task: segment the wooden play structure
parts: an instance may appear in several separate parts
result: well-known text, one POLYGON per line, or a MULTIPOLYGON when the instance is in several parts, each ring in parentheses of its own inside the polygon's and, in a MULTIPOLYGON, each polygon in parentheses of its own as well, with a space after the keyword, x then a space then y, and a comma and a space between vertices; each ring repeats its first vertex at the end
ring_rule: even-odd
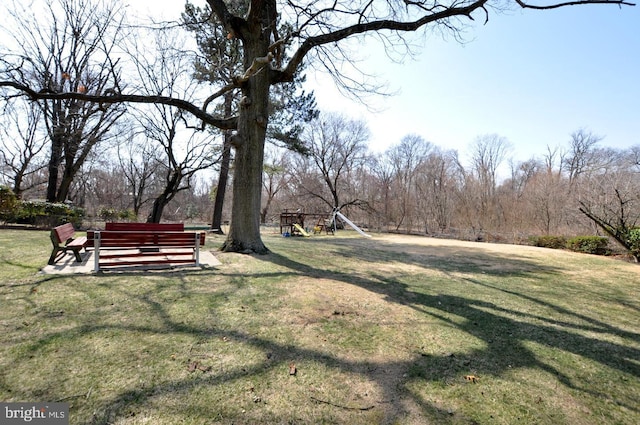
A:
POLYGON ((365 237, 370 238, 371 236, 366 233, 339 211, 336 209, 330 214, 304 213, 299 210, 292 212, 286 210, 280 214, 280 233, 284 236, 302 236, 309 237, 311 230, 315 236, 324 233, 328 235, 329 233, 334 234, 335 230, 334 224, 337 218, 351 227, 360 234, 365 237), (305 227, 305 219, 307 222, 311 221, 315 223, 311 229, 305 227))
POLYGON ((299 210, 294 212, 286 210, 280 214, 280 233, 284 236, 310 236, 312 232, 315 236, 323 233, 327 234, 334 234, 334 230, 330 223, 331 223, 330 214, 312 213, 304 213, 299 210), (312 224, 313 227, 305 227, 305 221, 312 224))

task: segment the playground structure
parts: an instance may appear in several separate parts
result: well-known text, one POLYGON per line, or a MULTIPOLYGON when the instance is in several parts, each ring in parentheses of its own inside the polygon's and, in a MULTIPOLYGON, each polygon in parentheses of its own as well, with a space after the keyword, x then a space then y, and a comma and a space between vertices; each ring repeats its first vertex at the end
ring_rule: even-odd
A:
POLYGON ((323 233, 328 234, 335 234, 336 226, 336 217, 365 237, 370 238, 371 236, 367 234, 350 220, 336 209, 330 214, 304 213, 299 210, 292 212, 286 210, 280 214, 280 233, 284 236, 311 236, 310 232, 311 230, 315 236, 323 233), (309 219, 316 222, 311 229, 305 227, 305 220, 309 219))
POLYGON ((309 213, 303 213, 299 211, 300 210, 293 212, 286 210, 280 214, 280 234, 284 235, 293 236, 301 235, 302 236, 310 236, 310 231, 317 235, 322 233, 323 231, 327 234, 334 234, 334 229, 329 224, 329 214, 309 213), (315 223, 312 228, 305 228, 305 221, 315 221, 315 223))

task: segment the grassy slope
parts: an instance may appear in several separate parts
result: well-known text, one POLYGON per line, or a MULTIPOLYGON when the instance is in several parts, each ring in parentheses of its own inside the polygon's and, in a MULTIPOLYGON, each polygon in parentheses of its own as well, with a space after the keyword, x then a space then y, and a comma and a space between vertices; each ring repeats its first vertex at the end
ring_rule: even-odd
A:
POLYGON ((383 236, 370 240, 339 235, 304 239, 264 236, 273 254, 258 257, 216 253, 224 264, 216 269, 197 271, 109 274, 94 276, 43 276, 36 273, 46 262, 51 247, 45 232, 0 231, 0 401, 65 401, 71 404, 71 424, 351 423, 446 424, 634 424, 640 422, 640 267, 610 259, 542 249, 383 236), (288 374, 293 363, 298 374, 288 374), (471 375, 477 378, 475 383, 464 378, 471 375))

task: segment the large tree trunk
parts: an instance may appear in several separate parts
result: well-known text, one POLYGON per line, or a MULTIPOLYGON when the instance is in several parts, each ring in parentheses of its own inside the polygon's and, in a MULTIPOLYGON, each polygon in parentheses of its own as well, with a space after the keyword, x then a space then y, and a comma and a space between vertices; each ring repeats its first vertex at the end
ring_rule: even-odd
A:
MULTIPOLYGON (((269 113, 268 109, 269 99, 270 79, 269 64, 266 67, 252 75, 243 85, 238 122, 238 130, 233 142, 235 149, 232 214, 229 234, 222 248, 225 251, 265 254, 268 250, 261 239, 260 230, 260 211, 265 137, 269 113)), ((250 68, 255 58, 267 56, 269 43, 268 33, 261 30, 261 23, 257 18, 255 22, 250 22, 250 34, 245 40, 245 70, 250 68)))
POLYGON ((224 234, 222 227, 222 215, 230 165, 231 155, 230 130, 225 132, 222 157, 218 182, 214 204, 214 208, 211 228, 212 232, 220 235, 224 234))
POLYGON ((61 137, 55 134, 51 141, 51 153, 48 166, 48 180, 46 198, 47 202, 56 202, 58 181, 59 172, 59 168, 62 162, 62 157, 63 145, 61 137))
POLYGON ((146 223, 160 223, 164 208, 168 204, 170 200, 166 193, 163 193, 155 199, 153 205, 152 209, 147 218, 146 223))
POLYGON ((268 251, 261 239, 260 230, 260 215, 263 162, 265 135, 265 125, 267 118, 266 106, 260 109, 258 102, 264 102, 256 92, 261 91, 264 99, 268 99, 268 84, 266 90, 250 90, 246 93, 253 100, 251 105, 240 112, 239 121, 238 141, 236 148, 233 188, 233 197, 231 223, 228 237, 223 247, 223 251, 242 252, 268 253, 268 251))
MULTIPOLYGON (((56 202, 64 202, 68 199, 72 184, 77 173, 77 164, 74 164, 74 157, 66 158, 65 165, 57 192, 56 197, 56 202)), ((75 155, 72 152, 71 155, 75 155)))
MULTIPOLYGON (((231 158, 231 140, 232 132, 229 130, 225 130, 224 135, 223 150, 219 176, 218 183, 214 205, 214 209, 211 228, 213 233, 220 234, 225 234, 222 230, 222 214, 226 190, 231 158)), ((225 96, 224 108, 225 116, 231 116, 232 110, 233 97, 231 93, 225 96)))

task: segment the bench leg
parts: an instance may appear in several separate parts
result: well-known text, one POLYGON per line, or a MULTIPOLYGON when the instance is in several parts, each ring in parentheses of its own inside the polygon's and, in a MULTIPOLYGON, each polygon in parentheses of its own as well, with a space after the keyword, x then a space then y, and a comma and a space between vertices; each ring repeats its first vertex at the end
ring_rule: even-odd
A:
POLYGON ((82 262, 82 259, 80 255, 80 249, 73 249, 73 252, 75 256, 76 262, 82 262))
POLYGON ((50 265, 54 265, 55 264, 57 255, 61 250, 57 248, 54 248, 48 261, 49 266, 50 265))

